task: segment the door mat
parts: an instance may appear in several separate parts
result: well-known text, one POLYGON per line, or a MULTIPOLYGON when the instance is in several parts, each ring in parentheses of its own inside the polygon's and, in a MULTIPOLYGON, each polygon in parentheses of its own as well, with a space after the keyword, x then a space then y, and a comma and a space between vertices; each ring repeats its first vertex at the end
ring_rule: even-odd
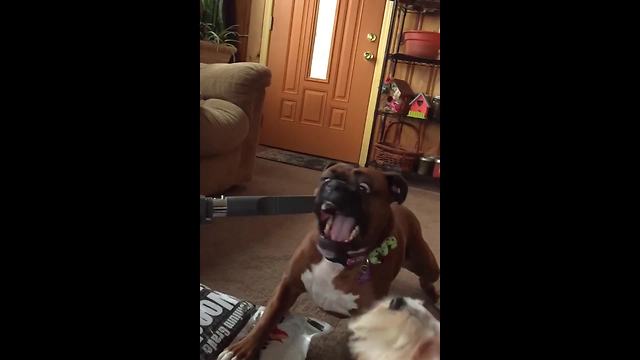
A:
POLYGON ((287 164, 306 168, 321 171, 329 164, 336 161, 330 159, 309 155, 283 150, 272 148, 265 148, 257 151, 256 157, 268 160, 275 161, 287 164))

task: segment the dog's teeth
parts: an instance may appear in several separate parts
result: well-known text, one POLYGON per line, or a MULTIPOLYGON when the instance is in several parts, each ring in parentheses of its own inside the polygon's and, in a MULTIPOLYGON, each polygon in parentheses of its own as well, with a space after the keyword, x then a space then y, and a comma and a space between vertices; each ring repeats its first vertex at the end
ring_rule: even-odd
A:
POLYGON ((352 231, 350 235, 349 240, 350 241, 354 239, 358 236, 359 232, 359 226, 356 226, 352 231))
POLYGON ((325 226, 324 231, 325 235, 327 235, 328 234, 330 230, 332 225, 333 217, 330 217, 327 222, 325 226))

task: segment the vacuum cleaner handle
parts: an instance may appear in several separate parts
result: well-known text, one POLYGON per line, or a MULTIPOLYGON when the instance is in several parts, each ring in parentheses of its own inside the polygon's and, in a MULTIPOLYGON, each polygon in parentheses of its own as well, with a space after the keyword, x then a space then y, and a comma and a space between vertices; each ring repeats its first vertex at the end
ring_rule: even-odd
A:
POLYGON ((231 216, 250 216, 273 215, 311 213, 314 209, 315 196, 236 196, 215 198, 200 196, 200 222, 205 223, 216 217, 231 216))

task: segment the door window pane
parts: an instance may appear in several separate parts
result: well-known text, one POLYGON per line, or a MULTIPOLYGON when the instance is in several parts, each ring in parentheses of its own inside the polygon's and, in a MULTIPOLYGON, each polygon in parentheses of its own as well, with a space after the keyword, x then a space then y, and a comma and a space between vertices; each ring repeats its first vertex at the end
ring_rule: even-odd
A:
POLYGON ((319 0, 318 6, 312 57, 311 64, 310 77, 315 79, 326 80, 328 74, 329 58, 331 53, 332 39, 336 13, 337 0, 319 0))

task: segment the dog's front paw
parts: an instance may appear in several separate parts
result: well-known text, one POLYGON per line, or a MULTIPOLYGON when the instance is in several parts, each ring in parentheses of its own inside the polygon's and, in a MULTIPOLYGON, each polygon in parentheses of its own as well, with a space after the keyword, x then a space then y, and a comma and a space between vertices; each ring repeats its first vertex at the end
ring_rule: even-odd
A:
POLYGON ((241 340, 225 349, 224 351, 219 354, 217 360, 250 360, 257 359, 257 355, 259 354, 259 342, 255 341, 251 338, 247 336, 241 340))

